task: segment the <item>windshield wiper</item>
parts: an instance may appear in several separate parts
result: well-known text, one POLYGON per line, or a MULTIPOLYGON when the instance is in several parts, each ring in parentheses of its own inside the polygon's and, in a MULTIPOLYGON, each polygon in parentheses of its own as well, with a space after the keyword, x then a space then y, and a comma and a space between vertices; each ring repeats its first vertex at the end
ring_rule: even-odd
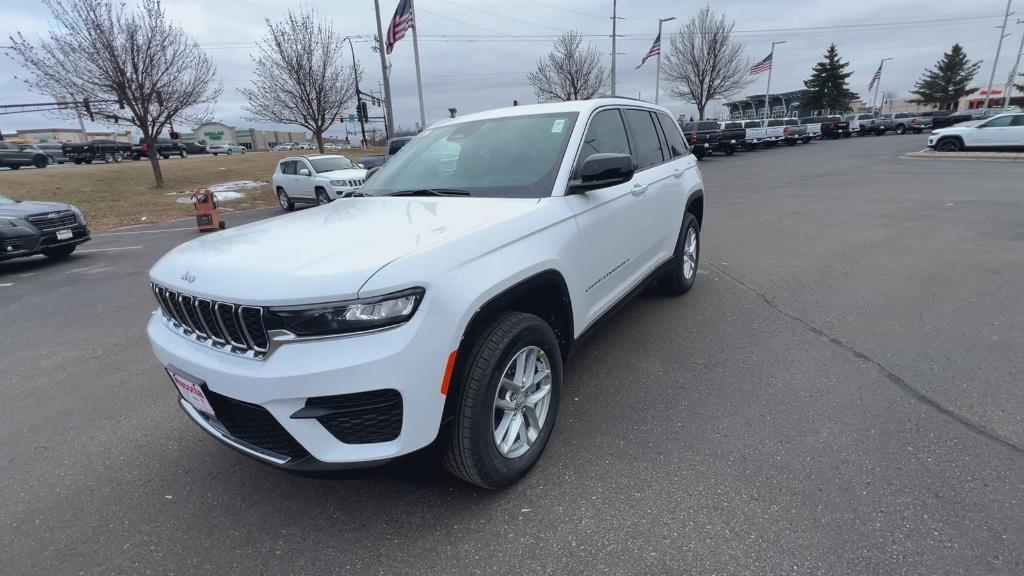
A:
POLYGON ((416 189, 400 190, 386 194, 384 196, 471 196, 470 192, 465 190, 446 188, 423 188, 421 189, 416 189))

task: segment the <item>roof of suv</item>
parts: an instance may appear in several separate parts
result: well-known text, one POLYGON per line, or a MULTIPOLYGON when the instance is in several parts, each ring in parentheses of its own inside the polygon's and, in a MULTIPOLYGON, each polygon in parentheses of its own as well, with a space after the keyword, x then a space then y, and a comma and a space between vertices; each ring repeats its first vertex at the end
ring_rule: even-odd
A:
POLYGON ((578 112, 585 116, 598 107, 613 105, 640 107, 658 111, 671 115, 668 109, 649 102, 626 98, 614 97, 601 97, 596 99, 526 105, 500 108, 468 114, 454 119, 447 119, 432 125, 438 126, 452 123, 524 115, 552 113, 578 112))

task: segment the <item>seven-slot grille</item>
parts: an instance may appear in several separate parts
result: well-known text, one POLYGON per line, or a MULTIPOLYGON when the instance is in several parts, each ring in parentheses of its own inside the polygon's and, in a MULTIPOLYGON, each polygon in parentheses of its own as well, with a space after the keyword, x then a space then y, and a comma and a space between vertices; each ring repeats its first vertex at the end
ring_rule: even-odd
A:
POLYGON ((51 231, 66 228, 77 224, 77 219, 74 213, 68 209, 62 211, 58 211, 31 215, 27 217, 27 220, 42 231, 51 231))
POLYGON ((261 358, 269 351, 269 339, 263 321, 263 307, 239 305, 211 300, 181 293, 153 283, 152 288, 162 312, 175 326, 180 328, 188 335, 217 348, 240 354, 261 358))
POLYGON ((365 180, 363 179, 357 179, 353 180, 341 180, 345 186, 350 187, 358 187, 362 186, 365 180))

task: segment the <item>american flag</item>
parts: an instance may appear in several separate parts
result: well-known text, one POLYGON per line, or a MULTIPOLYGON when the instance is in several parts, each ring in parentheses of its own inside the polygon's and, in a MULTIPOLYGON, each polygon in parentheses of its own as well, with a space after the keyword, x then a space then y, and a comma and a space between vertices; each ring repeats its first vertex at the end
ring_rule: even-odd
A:
POLYGON ((415 26, 412 0, 400 0, 388 29, 386 40, 386 53, 391 54, 395 45, 405 36, 406 31, 415 26))
POLYGON ((635 69, 638 69, 644 65, 648 59, 654 56, 660 55, 660 43, 661 45, 660 32, 655 39, 651 47, 647 53, 643 58, 641 62, 635 69))
POLYGON ((749 75, 756 75, 768 70, 771 70, 772 64, 773 55, 771 53, 765 58, 752 66, 749 71, 749 75))
POLYGON ((871 82, 869 83, 868 90, 870 91, 874 87, 875 83, 879 81, 881 76, 882 66, 881 63, 879 67, 872 78, 871 82))

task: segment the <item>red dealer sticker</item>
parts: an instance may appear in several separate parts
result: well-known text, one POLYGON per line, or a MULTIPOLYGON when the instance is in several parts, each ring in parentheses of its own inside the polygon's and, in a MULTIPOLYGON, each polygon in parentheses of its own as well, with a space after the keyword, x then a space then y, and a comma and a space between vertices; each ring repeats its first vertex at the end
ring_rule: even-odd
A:
POLYGON ((212 407, 206 397, 200 385, 180 375, 168 370, 168 373, 180 394, 182 398, 190 404, 196 409, 211 416, 215 415, 212 407))

